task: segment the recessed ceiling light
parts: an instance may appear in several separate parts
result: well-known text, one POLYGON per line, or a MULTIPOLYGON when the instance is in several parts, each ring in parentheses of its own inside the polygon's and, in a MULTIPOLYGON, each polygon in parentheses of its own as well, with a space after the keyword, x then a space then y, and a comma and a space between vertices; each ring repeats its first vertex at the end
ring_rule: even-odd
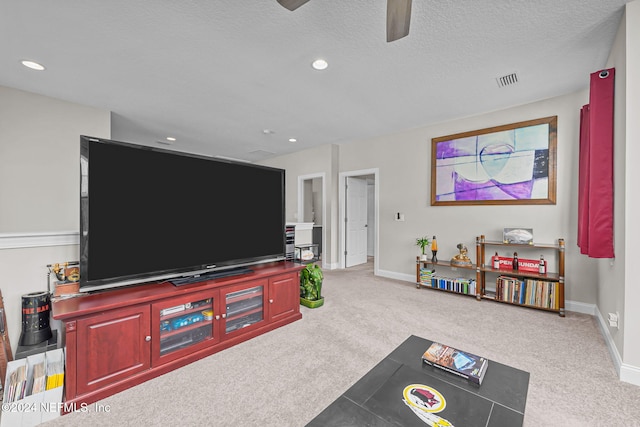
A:
POLYGON ((24 60, 20 62, 25 66, 31 69, 39 71, 45 70, 45 67, 42 65, 36 62, 27 60, 24 60))
POLYGON ((166 137, 166 140, 173 142, 177 141, 176 140, 176 138, 172 137, 166 137))
POLYGON ((312 67, 317 70, 324 70, 328 67, 328 63, 326 60, 322 59, 317 59, 312 62, 312 67))
POLYGON ((297 139, 295 138, 289 138, 289 140, 287 140, 291 143, 293 143, 297 142, 297 139))

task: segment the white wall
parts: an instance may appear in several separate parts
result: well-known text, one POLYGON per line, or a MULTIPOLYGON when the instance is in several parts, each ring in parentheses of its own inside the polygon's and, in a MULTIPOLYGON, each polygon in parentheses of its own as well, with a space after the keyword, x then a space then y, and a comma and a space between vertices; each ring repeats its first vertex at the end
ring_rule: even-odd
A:
POLYGON ((635 163, 640 157, 640 84, 640 1, 636 0, 626 5, 626 65, 625 69, 626 81, 626 155, 625 160, 626 164, 625 197, 625 242, 621 255, 625 261, 624 319, 624 335, 623 366, 622 378, 636 384, 640 384, 640 309, 640 287, 638 283, 637 270, 633 267, 640 259, 640 224, 638 220, 640 216, 640 194, 637 189, 640 181, 640 169, 635 163))
POLYGON ((616 67, 615 84, 614 157, 614 194, 615 260, 597 260, 597 316, 616 367, 622 380, 640 385, 640 313, 637 308, 640 303, 640 289, 637 285, 637 273, 633 267, 640 257, 640 249, 637 244, 640 238, 640 230, 637 219, 640 214, 640 199, 637 188, 640 172, 635 162, 640 156, 640 149, 637 143, 640 139, 640 57, 640 1, 628 2, 605 68, 616 67), (618 327, 611 327, 607 320, 608 313, 617 313, 619 317, 618 327))
MULTIPOLYGON (((437 235, 439 246, 438 258, 447 259, 457 253, 456 245, 461 242, 469 248, 475 248, 475 237, 483 233, 488 239, 501 239, 503 227, 526 226, 534 229, 535 242, 551 243, 562 237, 566 242, 566 298, 573 306, 568 309, 591 312, 596 304, 597 270, 598 262, 580 255, 577 246, 577 207, 579 127, 579 110, 588 100, 588 90, 578 92, 504 110, 414 129, 399 133, 341 145, 338 150, 324 151, 318 148, 270 160, 268 164, 287 169, 288 182, 296 176, 315 172, 320 164, 326 166, 322 171, 335 180, 340 173, 378 168, 379 206, 379 274, 415 282, 415 257, 420 251, 415 245, 415 237, 426 235, 437 235), (494 206, 430 206, 431 138, 554 115, 558 115, 557 174, 557 205, 494 206), (405 214, 405 222, 394 221, 396 211, 405 214), (338 152, 339 160, 330 161, 328 157, 338 152)), ((297 206, 297 188, 290 188, 288 183, 287 196, 288 213, 297 206)), ((327 225, 334 236, 339 224, 335 221, 327 225)), ((585 86, 588 82, 589 76, 585 76, 585 86)))
MULTIPOLYGON (((304 204, 303 209, 304 213, 302 219, 301 217, 300 222, 314 222, 314 211, 313 184, 313 180, 309 179, 304 181, 303 186, 304 184, 304 204)), ((298 213, 298 217, 300 217, 300 213, 298 213)))
POLYGON ((323 228, 323 266, 333 268, 338 263, 337 248, 337 235, 338 229, 337 225, 338 207, 337 199, 338 189, 337 174, 338 146, 328 144, 307 150, 259 162, 263 165, 286 169, 286 222, 302 222, 298 210, 298 176, 324 174, 326 195, 325 194, 326 205, 321 217, 323 228))
MULTIPOLYGON (((619 313, 622 319, 625 314, 624 300, 625 262, 625 186, 626 167, 625 163, 626 151, 626 119, 625 115, 627 94, 626 89, 626 20, 623 16, 605 68, 615 68, 614 121, 614 245, 615 259, 602 259, 597 261, 598 269, 597 305, 602 319, 607 319, 607 313, 619 313)), ((615 346, 614 358, 620 358, 624 347, 624 329, 627 323, 621 320, 619 330, 609 326, 608 322, 603 322, 615 346)))
POLYGON ((94 136, 109 135, 110 113, 60 100, 0 86, 0 116, 2 123, 0 130, 2 141, 0 145, 0 157, 2 164, 0 171, 0 196, 3 200, 0 216, 0 233, 30 231, 77 230, 79 222, 78 178, 79 174, 79 139, 83 132, 102 133, 94 136))
POLYGON ((369 179, 367 189, 367 225, 367 255, 371 257, 376 255, 375 252, 375 207, 375 183, 373 179, 369 179))
POLYGON ((315 225, 323 226, 323 196, 324 198, 323 190, 323 183, 321 178, 313 178, 312 181, 312 199, 313 201, 312 206, 314 214, 312 223, 313 221, 315 225))
POLYGON ((448 259, 457 253, 456 244, 461 243, 474 249, 476 236, 483 234, 489 239, 500 240, 503 227, 523 226, 534 229, 534 240, 541 243, 552 243, 562 237, 566 242, 566 299, 586 304, 595 304, 595 262, 579 256, 576 244, 577 167, 579 135, 579 109, 588 100, 586 91, 571 94, 505 110, 415 129, 398 134, 348 144, 340 147, 340 172, 376 167, 380 169, 379 185, 380 197, 379 240, 380 250, 379 259, 381 271, 398 278, 413 278, 415 270, 415 257, 419 251, 415 244, 415 237, 437 235, 439 246, 438 258, 448 259), (494 206, 430 206, 431 138, 554 115, 558 115, 558 130, 557 205, 494 206), (405 213, 405 222, 394 221, 395 212, 405 213))
POLYGON ((21 330, 21 296, 27 293, 46 290, 46 265, 51 263, 78 260, 77 234, 79 230, 79 143, 81 134, 110 138, 110 112, 0 86, 0 265, 2 269, 2 279, 0 285, 6 310, 9 339, 15 352, 21 330))

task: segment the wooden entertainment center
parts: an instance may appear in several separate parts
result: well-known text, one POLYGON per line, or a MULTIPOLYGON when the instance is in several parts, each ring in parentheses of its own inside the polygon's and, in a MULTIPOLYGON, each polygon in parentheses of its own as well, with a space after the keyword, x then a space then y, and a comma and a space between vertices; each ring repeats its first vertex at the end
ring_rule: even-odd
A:
POLYGON ((203 281, 177 287, 168 282, 148 284, 106 291, 75 298, 55 301, 52 305, 53 318, 63 322, 66 348, 65 402, 71 404, 92 403, 111 395, 279 327, 298 320, 302 317, 299 306, 299 272, 305 266, 287 261, 251 266, 252 273, 203 281))

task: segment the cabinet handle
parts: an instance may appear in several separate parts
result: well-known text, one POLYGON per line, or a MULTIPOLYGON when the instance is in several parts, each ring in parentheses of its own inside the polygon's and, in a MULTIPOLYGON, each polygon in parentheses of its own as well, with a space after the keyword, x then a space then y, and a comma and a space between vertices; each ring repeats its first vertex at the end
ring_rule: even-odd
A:
POLYGON ((226 313, 223 313, 222 316, 222 318, 226 318, 226 313))
POLYGON ((147 342, 151 341, 151 336, 146 336, 145 339, 146 343, 147 342))
POLYGON ((273 303, 273 299, 269 299, 269 303, 273 303))
POLYGON ((215 320, 219 320, 220 319, 220 315, 216 315, 215 318, 215 320))

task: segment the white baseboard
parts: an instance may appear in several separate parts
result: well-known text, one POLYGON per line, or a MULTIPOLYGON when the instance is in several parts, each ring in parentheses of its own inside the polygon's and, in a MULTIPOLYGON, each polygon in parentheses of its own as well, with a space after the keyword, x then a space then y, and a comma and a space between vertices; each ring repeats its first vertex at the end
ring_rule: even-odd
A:
POLYGON ((619 373, 620 380, 640 387, 640 367, 630 365, 623 363, 620 369, 620 375, 619 373))
POLYGON ((640 367, 634 366, 629 364, 623 363, 622 358, 614 342, 612 335, 611 335, 607 321, 596 307, 595 312, 595 316, 608 349, 620 380, 635 385, 640 386, 640 367))
POLYGON ((379 269, 377 273, 378 276, 384 277, 392 279, 416 283, 416 277, 415 275, 394 272, 385 270, 381 270, 379 269))
POLYGON ((596 309, 595 317, 599 326, 604 339, 615 367, 616 370, 620 375, 622 363, 622 359, 619 353, 611 335, 608 328, 606 320, 603 318, 599 310, 596 309))
POLYGON ((79 245, 79 232, 75 231, 63 231, 61 232, 45 232, 23 233, 6 233, 0 234, 0 249, 13 249, 37 247, 58 246, 75 245, 79 245))
POLYGON ((324 262, 323 260, 322 267, 323 268, 327 270, 332 270, 340 268, 339 263, 334 263, 324 262))
POLYGON ((595 304, 589 304, 575 301, 565 300, 565 307, 566 311, 570 311, 575 312, 591 315, 595 315, 597 310, 595 304))

